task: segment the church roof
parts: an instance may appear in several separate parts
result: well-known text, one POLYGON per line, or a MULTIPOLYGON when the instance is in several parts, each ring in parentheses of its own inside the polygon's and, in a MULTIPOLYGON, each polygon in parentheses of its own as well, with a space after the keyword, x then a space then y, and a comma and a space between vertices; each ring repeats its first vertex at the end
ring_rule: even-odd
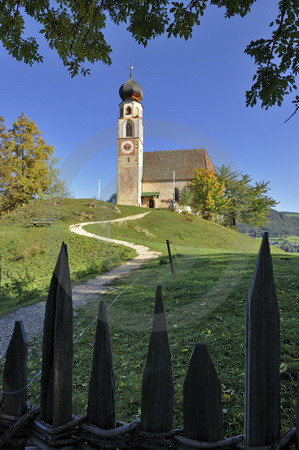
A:
POLYGON ((204 148, 194 148, 196 149, 176 150, 145 152, 143 154, 143 182, 173 180, 173 171, 175 171, 175 180, 188 180, 192 179, 194 171, 197 167, 202 167, 206 169, 214 169, 213 164, 204 148))

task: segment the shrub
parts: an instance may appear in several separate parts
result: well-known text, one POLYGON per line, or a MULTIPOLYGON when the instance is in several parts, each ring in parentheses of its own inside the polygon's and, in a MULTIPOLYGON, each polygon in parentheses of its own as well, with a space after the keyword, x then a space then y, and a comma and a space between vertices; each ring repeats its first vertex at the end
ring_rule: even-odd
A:
POLYGON ((1 287, 1 299, 7 299, 12 298, 19 303, 27 302, 27 301, 32 299, 40 295, 40 291, 34 284, 34 277, 26 270, 25 274, 23 275, 18 274, 18 277, 6 273, 6 277, 10 279, 1 287))

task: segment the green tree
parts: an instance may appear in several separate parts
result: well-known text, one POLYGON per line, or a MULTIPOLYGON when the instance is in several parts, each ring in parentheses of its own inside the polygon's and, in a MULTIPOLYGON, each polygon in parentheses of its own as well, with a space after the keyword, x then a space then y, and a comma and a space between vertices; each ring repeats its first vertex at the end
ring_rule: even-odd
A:
POLYGON ((223 165, 219 168, 217 168, 217 176, 219 181, 223 183, 225 187, 223 195, 229 201, 223 212, 229 216, 231 226, 235 227, 237 221, 253 226, 258 226, 263 224, 266 220, 269 208, 278 204, 275 200, 267 195, 269 188, 269 182, 256 182, 253 186, 251 177, 247 174, 244 174, 234 171, 229 167, 223 165))
POLYGON ((9 141, 8 133, 3 119, 0 115, 0 194, 1 198, 4 196, 6 189, 9 185, 11 181, 13 171, 11 165, 12 167, 12 145, 9 141))
POLYGON ((214 171, 208 170, 201 168, 196 169, 192 180, 183 192, 182 197, 182 203, 191 206, 194 210, 199 212, 203 218, 211 220, 217 215, 223 215, 223 223, 235 228, 237 222, 243 223, 255 227, 264 224, 267 218, 269 212, 269 208, 278 204, 275 200, 267 195, 269 182, 257 182, 252 185, 252 180, 249 175, 234 171, 229 167, 223 165, 214 171))
MULTIPOLYGON (((126 23, 128 30, 137 42, 145 46, 152 39, 165 33, 170 37, 180 37, 186 40, 192 37, 193 28, 199 24, 208 4, 208 0, 192 0, 188 2, 181 2, 165 0, 155 0, 143 1, 137 0, 103 1, 91 0, 87 1, 65 0, 54 1, 44 0, 0 0, 0 39, 7 50, 16 60, 31 64, 43 61, 43 57, 39 52, 39 46, 35 36, 26 37, 25 17, 30 16, 40 27, 39 33, 43 34, 51 49, 55 49, 73 78, 79 71, 85 75, 91 70, 85 64, 100 61, 106 64, 111 64, 110 56, 112 49, 105 39, 103 32, 108 19, 117 24, 126 23)), ((276 0, 278 11, 270 25, 273 34, 267 38, 260 38, 249 43, 244 51, 256 61, 257 69, 252 87, 246 94, 246 106, 253 106, 260 100, 261 106, 267 108, 276 104, 281 106, 284 96, 296 89, 295 79, 298 74, 299 59, 298 46, 298 30, 299 4, 298 0, 276 0)), ((238 15, 243 17, 249 13, 256 0, 210 0, 211 5, 224 8, 226 19, 238 15)), ((294 97, 295 113, 299 107, 299 95, 294 97)))
POLYGON ((212 220, 220 212, 226 207, 229 201, 223 194, 225 188, 224 183, 219 180, 215 171, 201 168, 195 169, 193 178, 191 182, 183 192, 182 197, 182 203, 188 204, 204 218, 208 220, 212 220))
POLYGON ((46 144, 36 124, 23 113, 13 124, 12 129, 7 131, 2 117, 0 117, 0 213, 9 211, 22 204, 27 203, 32 199, 53 196, 64 196, 68 194, 64 181, 59 180, 59 172, 56 167, 58 160, 52 157, 55 148, 46 144))

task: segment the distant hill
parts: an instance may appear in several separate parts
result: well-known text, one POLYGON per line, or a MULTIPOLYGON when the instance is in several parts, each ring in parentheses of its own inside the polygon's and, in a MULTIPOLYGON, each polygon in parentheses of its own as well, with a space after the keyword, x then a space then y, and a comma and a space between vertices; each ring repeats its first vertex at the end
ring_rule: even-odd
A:
POLYGON ((268 232, 270 237, 297 236, 299 236, 299 213, 289 212, 280 212, 273 209, 270 209, 267 222, 264 225, 257 228, 252 227, 242 224, 238 224, 238 230, 241 232, 251 236, 252 237, 257 237, 262 235, 266 231, 268 232))
POLYGON ((252 237, 261 237, 266 230, 269 233, 270 243, 287 252, 299 252, 299 213, 291 212, 281 212, 271 209, 268 217, 268 221, 263 226, 256 228, 241 224, 237 225, 240 232, 252 237))

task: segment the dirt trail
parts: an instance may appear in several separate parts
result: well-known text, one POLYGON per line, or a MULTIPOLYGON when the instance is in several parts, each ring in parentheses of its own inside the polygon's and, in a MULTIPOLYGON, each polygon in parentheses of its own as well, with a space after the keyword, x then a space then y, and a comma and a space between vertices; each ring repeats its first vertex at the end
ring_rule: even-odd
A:
POLYGON ((75 233, 81 235, 98 239, 107 242, 124 245, 133 249, 137 252, 137 256, 133 260, 123 265, 129 264, 133 262, 142 261, 146 262, 147 260, 158 257, 160 253, 152 251, 147 247, 143 245, 139 245, 129 242, 100 236, 96 234, 88 232, 82 228, 86 226, 94 224, 102 224, 118 222, 122 222, 140 219, 150 213, 149 212, 138 214, 133 216, 129 216, 117 219, 107 221, 89 222, 81 223, 69 226, 70 231, 75 233))
MULTIPOLYGON (((141 214, 121 218, 108 221, 79 223, 69 226, 70 231, 77 234, 97 239, 107 242, 124 245, 133 249, 137 252, 137 256, 131 260, 126 262, 106 273, 99 275, 83 284, 76 286, 72 288, 74 310, 95 298, 98 298, 100 294, 106 293, 109 289, 109 285, 115 280, 124 276, 139 268, 151 259, 156 258, 162 253, 151 251, 148 247, 131 243, 126 241, 118 240, 100 236, 86 231, 82 228, 87 225, 137 220, 150 213, 146 212, 141 214)), ((0 358, 4 356, 11 337, 15 321, 19 319, 23 321, 27 337, 31 338, 42 334, 44 317, 45 302, 41 302, 34 305, 22 308, 7 315, 0 319, 0 358)))

